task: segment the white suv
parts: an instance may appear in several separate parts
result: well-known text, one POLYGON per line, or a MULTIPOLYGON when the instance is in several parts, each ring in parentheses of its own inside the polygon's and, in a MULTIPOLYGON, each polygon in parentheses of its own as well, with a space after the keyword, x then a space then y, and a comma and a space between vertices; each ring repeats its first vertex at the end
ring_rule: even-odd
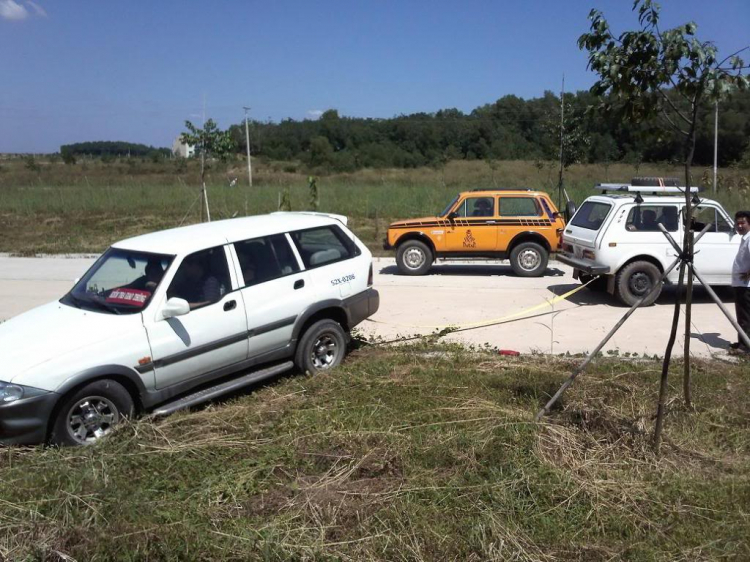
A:
MULTIPOLYGON (((681 247, 683 239, 685 197, 679 194, 684 188, 676 187, 611 184, 602 184, 596 187, 605 193, 586 199, 563 231, 561 251, 556 259, 574 268, 574 277, 586 282, 596 275, 602 276, 588 285, 593 289, 607 290, 625 304, 631 306, 641 297, 649 293, 664 271, 676 259, 676 253, 657 225, 662 224, 681 247)), ((718 202, 701 198, 699 205, 694 211, 693 231, 700 232, 707 223, 713 224, 696 245, 694 260, 696 268, 711 285, 730 285, 732 264, 742 238, 735 231, 732 219, 718 202)), ((666 281, 672 283, 677 281, 679 269, 675 268, 666 281)), ((658 292, 643 305, 651 305, 658 296, 658 292)))
POLYGON ((344 357, 350 329, 379 309, 379 295, 372 287, 372 260, 370 251, 347 229, 345 217, 308 213, 276 213, 269 215, 228 220, 162 231, 125 240, 110 247, 62 299, 42 306, 0 324, 0 354, 3 358, 0 381, 0 444, 24 444, 48 441, 60 444, 86 444, 99 438, 124 416, 151 410, 164 414, 205 401, 297 366, 311 373, 335 367, 344 357))

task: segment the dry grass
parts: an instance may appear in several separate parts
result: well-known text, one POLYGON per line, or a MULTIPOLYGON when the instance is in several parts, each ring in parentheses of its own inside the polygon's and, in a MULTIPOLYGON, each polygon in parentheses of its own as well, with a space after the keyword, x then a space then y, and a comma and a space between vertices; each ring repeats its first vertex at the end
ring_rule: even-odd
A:
POLYGON ((143 419, 125 425, 102 444, 86 449, 6 449, 0 457, 0 557, 11 560, 158 560, 162 559, 229 560, 676 560, 742 559, 748 557, 750 481, 750 411, 744 399, 750 389, 747 366, 697 362, 694 376, 696 411, 682 409, 677 388, 672 389, 663 456, 654 457, 650 445, 658 363, 602 359, 572 387, 557 410, 541 424, 532 423, 533 415, 578 360, 574 358, 531 357, 506 358, 456 347, 417 345, 395 349, 363 347, 336 373, 315 377, 290 377, 231 400, 159 420, 143 419))

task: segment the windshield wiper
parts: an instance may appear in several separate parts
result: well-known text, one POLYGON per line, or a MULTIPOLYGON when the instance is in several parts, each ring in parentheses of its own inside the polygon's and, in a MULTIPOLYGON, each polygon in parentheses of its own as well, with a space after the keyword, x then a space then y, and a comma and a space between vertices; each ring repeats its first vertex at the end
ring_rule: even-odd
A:
POLYGON ((96 300, 92 300, 94 299, 85 301, 85 304, 90 304, 94 305, 102 310, 105 310, 118 315, 122 314, 120 310, 114 306, 101 301, 96 300))

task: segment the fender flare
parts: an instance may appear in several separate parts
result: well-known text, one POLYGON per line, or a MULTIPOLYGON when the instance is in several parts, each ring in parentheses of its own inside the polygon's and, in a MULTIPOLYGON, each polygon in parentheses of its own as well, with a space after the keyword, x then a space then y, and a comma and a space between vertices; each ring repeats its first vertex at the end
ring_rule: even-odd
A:
POLYGON ((137 391, 138 395, 133 398, 141 399, 146 393, 146 388, 140 376, 134 369, 120 365, 101 365, 81 371, 65 379, 54 391, 62 396, 85 383, 96 380, 106 378, 125 378, 137 391))
POLYGON ((350 312, 342 299, 328 299, 326 300, 317 302, 306 309, 299 315, 294 324, 292 335, 292 341, 295 342, 299 339, 302 329, 309 320, 316 314, 327 309, 335 309, 340 314, 345 317, 347 326, 343 326, 345 330, 348 330, 348 326, 351 320, 350 312))

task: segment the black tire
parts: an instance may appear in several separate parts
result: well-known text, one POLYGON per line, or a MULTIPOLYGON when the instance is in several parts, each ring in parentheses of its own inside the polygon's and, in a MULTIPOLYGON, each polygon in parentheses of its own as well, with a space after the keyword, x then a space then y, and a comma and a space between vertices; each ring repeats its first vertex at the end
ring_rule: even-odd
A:
POLYGON ((678 178, 668 177, 634 177, 631 181, 631 185, 636 186, 659 186, 661 181, 664 186, 678 187, 680 186, 680 182, 678 178))
MULTIPOLYGON (((651 289, 661 279, 661 272, 657 266, 650 262, 646 261, 637 261, 629 264, 624 267, 618 272, 615 285, 616 295, 620 301, 629 306, 634 305, 637 300, 648 293, 651 289)), ((648 306, 653 304, 661 292, 661 288, 642 303, 642 306, 648 306)))
POLYGON ((416 240, 407 240, 398 246, 396 261, 400 272, 405 275, 423 275, 427 273, 431 267, 434 257, 430 248, 423 242, 416 240))
MULTIPOLYGON (((586 288, 594 292, 603 292, 607 290, 607 278, 604 276, 599 276, 586 286, 586 288)), ((596 276, 583 273, 579 273, 579 279, 582 284, 585 284, 592 280, 596 276)))
POLYGON ((323 371, 327 371, 334 368, 340 364, 346 353, 347 336, 344 330, 340 324, 333 320, 323 319, 312 324, 304 333, 297 347, 295 354, 295 364, 302 372, 313 374, 323 371))
POLYGON ((522 242, 514 247, 510 255, 510 261, 512 269, 516 275, 524 277, 538 277, 542 275, 546 269, 549 257, 549 255, 545 248, 534 242, 522 242))
POLYGON ((71 446, 91 444, 105 436, 112 428, 124 418, 133 416, 134 402, 127 390, 121 384, 109 379, 101 379, 88 384, 75 391, 64 399, 57 411, 53 424, 50 439, 51 443, 64 446, 71 446))

